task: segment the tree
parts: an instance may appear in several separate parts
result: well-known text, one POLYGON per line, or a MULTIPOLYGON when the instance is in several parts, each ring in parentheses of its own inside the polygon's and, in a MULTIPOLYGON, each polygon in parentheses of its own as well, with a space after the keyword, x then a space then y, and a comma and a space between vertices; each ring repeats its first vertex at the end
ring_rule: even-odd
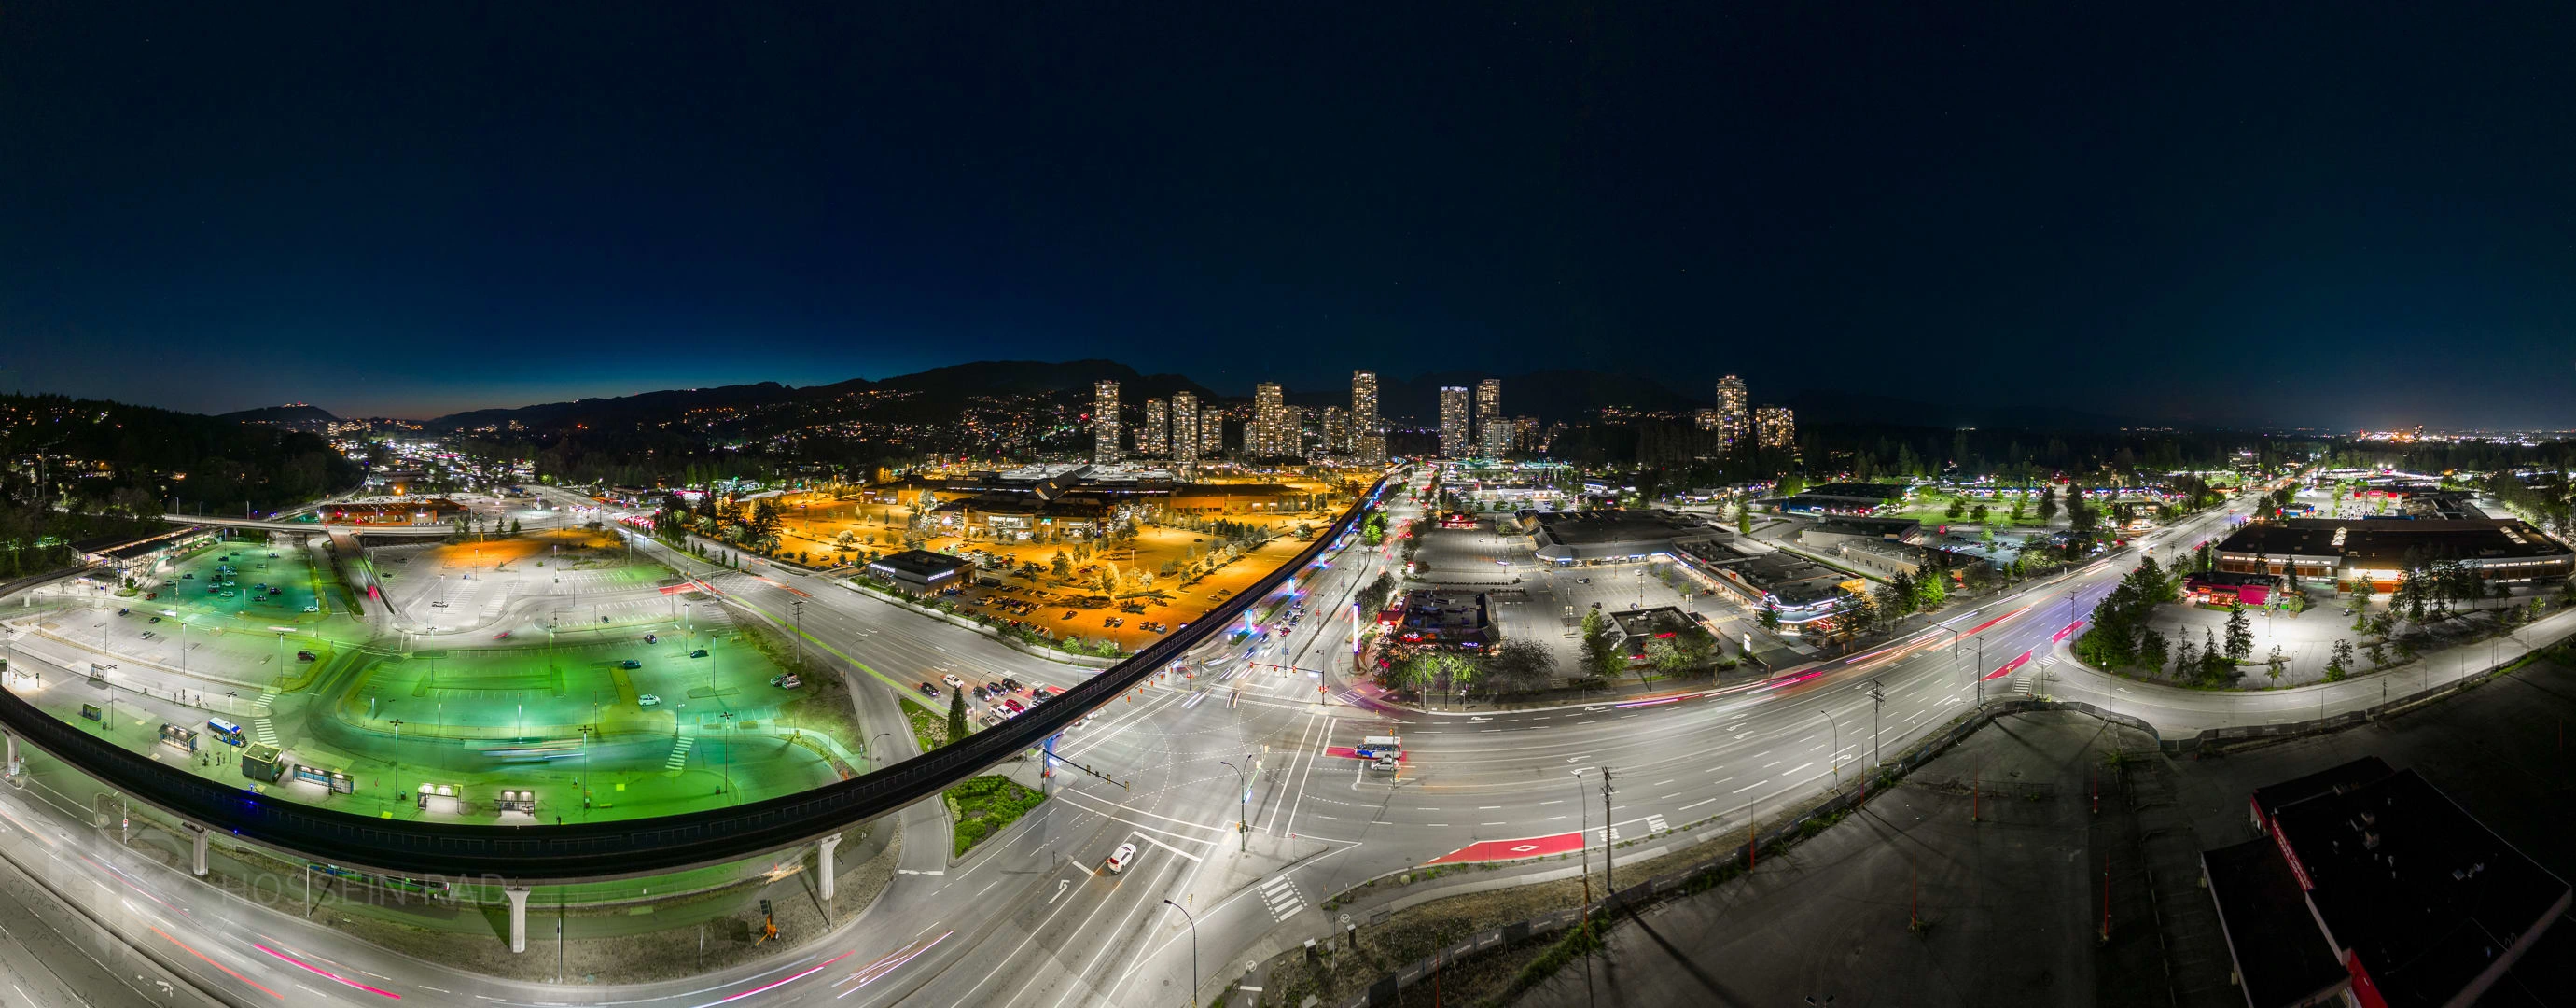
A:
POLYGON ((2044 487, 2036 507, 2039 520, 2044 525, 2050 523, 2058 512, 2059 508, 2054 486, 2044 487))
POLYGON ((1692 660, 1683 648, 1670 639, 1656 638, 1648 643, 1646 649, 1647 664, 1657 671, 1669 674, 1679 673, 1690 666, 1692 660))
POLYGON ((2254 641, 2247 610, 2240 604, 2231 605, 2226 623, 2225 654, 2228 659, 2241 662, 2250 656, 2254 641))
POLYGON ((1557 675, 1557 661, 1552 650, 1536 641, 1514 638, 1506 640, 1492 650, 1485 667, 1485 674, 1498 690, 1525 691, 1545 688, 1557 675))
POLYGON ((1736 527, 1739 534, 1750 535, 1753 531, 1751 519, 1750 497, 1738 501, 1736 509, 1736 527))
POLYGON ((1952 497, 1945 510, 1945 517, 1954 521, 1963 517, 1967 509, 1965 498, 1952 497))
POLYGON ((2332 649, 2324 670, 2324 682, 2338 682, 2346 679, 2354 658, 2354 647, 2350 641, 2339 639, 2332 649))
POLYGON ((947 718, 947 744, 954 744, 963 740, 968 735, 968 722, 962 689, 952 688, 952 701, 947 718))
POLYGON ((1600 610, 1596 609, 1586 612, 1581 625, 1581 649, 1586 673, 1591 676, 1606 677, 1616 675, 1625 664, 1624 657, 1618 654, 1609 622, 1600 610))
POLYGON ((2272 647, 2266 662, 2267 668, 2265 673, 2276 685, 2285 672, 2286 658, 2280 646, 2276 643, 2272 647))
POLYGON ((1990 511, 1989 506, 1983 503, 1979 503, 1970 510, 1969 517, 1972 522, 1979 523, 1985 523, 1989 520, 1990 511))
POLYGON ((1766 606, 1757 613, 1757 624, 1767 631, 1777 632, 1782 624, 1776 609, 1766 606))
POLYGON ((1365 618, 1372 618, 1385 610, 1396 588, 1396 581, 1390 573, 1383 571, 1361 589, 1356 598, 1361 612, 1365 618))
POLYGON ((757 540, 774 538, 780 529, 781 514, 775 498, 764 498, 752 504, 747 523, 752 528, 749 538, 757 540))
POLYGON ((1054 577, 1060 580, 1070 579, 1073 570, 1072 563, 1065 551, 1058 549, 1050 560, 1050 568, 1054 577))
POLYGON ((2138 639, 2138 664, 2149 671, 2161 674, 2168 660, 2170 647, 2168 639, 2162 632, 2149 629, 2138 639))

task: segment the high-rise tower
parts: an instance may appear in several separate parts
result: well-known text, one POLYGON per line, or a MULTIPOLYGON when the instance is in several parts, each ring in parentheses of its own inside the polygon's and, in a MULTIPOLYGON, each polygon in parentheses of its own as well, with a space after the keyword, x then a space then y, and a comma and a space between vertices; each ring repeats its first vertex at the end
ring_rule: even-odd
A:
POLYGON ((1384 434, 1379 413, 1378 380, 1373 371, 1355 369, 1353 373, 1351 415, 1349 419, 1352 453, 1357 460, 1366 465, 1384 465, 1386 458, 1384 434))
POLYGON ((1149 398, 1144 404, 1144 423, 1137 433, 1136 440, 1139 454, 1151 457, 1168 457, 1170 441, 1170 417, 1167 401, 1160 398, 1149 398))
POLYGON ((1728 375, 1719 380, 1716 386, 1718 426, 1723 444, 1729 447, 1748 443, 1753 433, 1745 383, 1736 375, 1728 375))
POLYGON ((1184 391, 1175 394, 1171 402, 1170 457, 1175 465, 1185 468, 1194 464, 1199 456, 1199 403, 1194 393, 1184 391))
POLYGON ((1119 387, 1117 381, 1104 379, 1096 382, 1093 421, 1095 440, 1094 463, 1104 465, 1115 464, 1121 460, 1119 408, 1119 387))
POLYGON ((1498 378, 1487 378, 1480 382, 1475 395, 1476 418, 1481 457, 1500 460, 1508 455, 1512 446, 1513 423, 1500 410, 1501 383, 1498 378))
POLYGON ((1442 457, 1454 459, 1465 458, 1472 454, 1473 446, 1470 430, 1470 394, 1467 388, 1459 386, 1444 386, 1439 389, 1439 447, 1442 457))

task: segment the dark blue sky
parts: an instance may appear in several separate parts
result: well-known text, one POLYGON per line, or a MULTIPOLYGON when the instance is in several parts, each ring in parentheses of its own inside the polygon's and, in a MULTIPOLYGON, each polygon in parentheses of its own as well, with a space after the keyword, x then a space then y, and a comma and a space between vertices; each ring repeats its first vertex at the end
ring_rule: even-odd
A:
POLYGON ((1581 366, 1654 372, 1688 391, 1735 370, 1765 399, 1808 386, 1936 399, 2018 400, 2203 422, 2576 424, 2576 9, 2563 4, 2029 7, 1658 4, 841 4, 792 15, 684 5, 177 5, 54 4, 12 5, 0 26, 0 383, 209 411, 304 399, 345 414, 403 414, 745 380, 817 383, 977 359, 1106 356, 1239 391, 1260 378, 1333 386, 1355 365, 1395 372, 1581 366))

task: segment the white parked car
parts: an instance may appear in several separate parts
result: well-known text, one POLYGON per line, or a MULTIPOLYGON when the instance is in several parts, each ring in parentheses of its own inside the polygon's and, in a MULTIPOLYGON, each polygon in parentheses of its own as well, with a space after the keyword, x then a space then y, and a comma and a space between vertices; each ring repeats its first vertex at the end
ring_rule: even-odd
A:
POLYGON ((643 694, 638 697, 638 701, 639 707, 648 708, 658 706, 661 701, 658 695, 650 694, 643 694))
POLYGON ((952 688, 961 690, 966 688, 966 684, 958 677, 952 674, 943 674, 941 678, 946 683, 952 688))

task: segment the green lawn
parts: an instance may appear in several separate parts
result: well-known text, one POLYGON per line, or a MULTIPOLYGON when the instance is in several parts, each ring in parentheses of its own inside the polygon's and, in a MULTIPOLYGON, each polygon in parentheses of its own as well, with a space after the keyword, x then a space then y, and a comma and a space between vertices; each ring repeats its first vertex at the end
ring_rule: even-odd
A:
POLYGON ((996 835, 1044 800, 1043 794, 1000 775, 976 776, 949 789, 944 793, 955 820, 953 832, 954 853, 961 855, 983 840, 996 835))

